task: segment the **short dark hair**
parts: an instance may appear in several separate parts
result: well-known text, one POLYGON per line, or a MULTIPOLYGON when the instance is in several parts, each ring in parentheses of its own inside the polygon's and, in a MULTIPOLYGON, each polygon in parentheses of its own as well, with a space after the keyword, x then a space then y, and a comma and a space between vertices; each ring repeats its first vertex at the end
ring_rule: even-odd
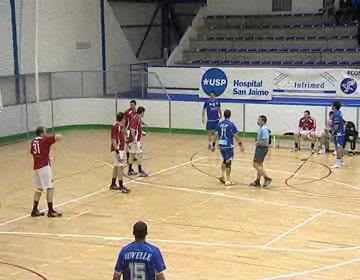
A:
POLYGON ((334 113, 335 112, 331 111, 330 110, 329 115, 333 115, 334 113))
POLYGON ((228 109, 224 111, 224 117, 225 119, 229 119, 231 116, 231 111, 228 109))
POLYGON ((334 101, 336 102, 333 102, 332 106, 337 110, 339 110, 341 107, 342 106, 340 102, 338 101, 334 101))
POLYGON ((135 239, 144 240, 147 234, 147 227, 146 223, 140 221, 136 223, 135 223, 133 227, 133 234, 135 238, 135 239))
POLYGON ((141 113, 145 112, 145 108, 140 106, 139 106, 137 110, 137 114, 141 114, 141 113))
POLYGON ((36 136, 41 136, 45 131, 45 127, 41 126, 39 126, 38 128, 37 126, 36 132, 36 136))
POLYGON ((310 115, 310 111, 309 110, 305 110, 304 113, 306 113, 310 115))
POLYGON ((132 104, 136 105, 136 100, 132 100, 131 99, 130 104, 132 104))
POLYGON ((259 117, 266 125, 267 121, 267 117, 264 115, 260 115, 259 117))
POLYGON ((116 120, 120 122, 121 121, 122 121, 124 117, 124 113, 123 112, 119 112, 118 114, 117 112, 116 119, 116 120))

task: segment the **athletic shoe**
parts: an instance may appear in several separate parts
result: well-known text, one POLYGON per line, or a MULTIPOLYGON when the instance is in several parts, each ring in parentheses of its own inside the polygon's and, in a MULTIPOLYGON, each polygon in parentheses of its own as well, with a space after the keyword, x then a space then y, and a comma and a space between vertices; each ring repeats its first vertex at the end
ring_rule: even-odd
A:
POLYGON ((54 210, 49 212, 48 212, 47 216, 50 218, 58 217, 62 217, 62 213, 60 212, 58 212, 54 210))
POLYGON ((315 149, 312 149, 311 152, 313 154, 317 153, 316 152, 315 149))
POLYGON ((118 190, 121 188, 115 184, 116 185, 110 185, 109 189, 112 190, 118 190))
POLYGON ((332 169, 338 169, 342 168, 342 165, 341 165, 336 164, 330 167, 332 169))
POLYGON ((267 178, 266 180, 265 178, 265 181, 263 185, 264 188, 266 188, 270 186, 272 182, 272 179, 271 178, 267 178))
POLYGON ((142 131, 142 135, 145 136, 148 134, 144 131, 142 131))
POLYGON ((148 177, 149 175, 144 171, 142 171, 139 173, 139 177, 148 177))
POLYGON ((260 181, 256 181, 255 179, 255 181, 249 184, 249 186, 256 187, 260 187, 261 186, 260 181))
POLYGON ((225 182, 225 186, 228 187, 232 185, 234 185, 234 183, 233 182, 228 180, 228 181, 225 182))
POLYGON ((218 177, 218 180, 223 184, 225 184, 225 178, 223 176, 219 176, 221 177, 218 177))
POLYGON ((212 145, 210 143, 208 146, 208 150, 212 150, 212 145))
POLYGON ((336 151, 335 152, 334 150, 333 155, 336 155, 336 151))
POLYGON ((318 154, 325 154, 326 152, 327 151, 322 149, 318 151, 318 154))
POLYGON ((131 191, 124 186, 120 187, 119 190, 123 193, 128 193, 131 191))
POLYGON ((44 213, 39 211, 40 210, 35 210, 37 211, 32 211, 31 213, 31 217, 38 217, 46 215, 44 213))
POLYGON ((294 148, 289 151, 291 152, 296 152, 300 150, 298 148, 294 148))
POLYGON ((136 176, 138 173, 133 170, 131 170, 128 172, 128 176, 136 176))
POLYGON ((214 145, 211 149, 212 152, 215 152, 215 147, 214 145))

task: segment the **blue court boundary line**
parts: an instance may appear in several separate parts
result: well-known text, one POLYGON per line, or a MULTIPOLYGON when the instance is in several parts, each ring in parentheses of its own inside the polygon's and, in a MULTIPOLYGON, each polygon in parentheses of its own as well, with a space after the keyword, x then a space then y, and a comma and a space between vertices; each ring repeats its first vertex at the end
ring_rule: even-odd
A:
MULTIPOLYGON (((284 105, 321 106, 327 106, 331 105, 335 101, 340 101, 344 106, 351 107, 360 107, 360 99, 332 98, 304 98, 282 97, 277 97, 273 96, 272 100, 256 100, 230 99, 218 98, 219 101, 223 103, 229 103, 252 104, 257 104, 280 105, 284 105)), ((169 93, 166 95, 163 93, 147 93, 147 99, 162 100, 168 100, 168 95, 172 101, 195 102, 203 102, 207 99, 201 98, 196 94, 183 94, 169 93)))

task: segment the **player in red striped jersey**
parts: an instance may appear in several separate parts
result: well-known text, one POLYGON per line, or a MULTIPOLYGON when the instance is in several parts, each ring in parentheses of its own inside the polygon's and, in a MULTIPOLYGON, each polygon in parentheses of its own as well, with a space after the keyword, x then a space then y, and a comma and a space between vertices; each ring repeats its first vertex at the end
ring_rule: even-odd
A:
POLYGON ((126 137, 125 122, 124 113, 119 112, 116 117, 116 121, 113 126, 111 132, 111 151, 113 154, 113 168, 112 181, 110 187, 111 190, 119 190, 124 193, 128 193, 130 191, 123 185, 123 170, 126 163, 126 155, 125 151, 126 143, 126 137), (118 178, 119 186, 116 185, 116 180, 118 178))
POLYGON ((310 115, 310 111, 309 110, 305 110, 304 112, 304 116, 299 120, 298 128, 298 132, 294 133, 295 139, 295 147, 293 151, 297 151, 300 150, 300 138, 306 138, 310 140, 311 142, 311 149, 313 153, 314 151, 316 140, 316 120, 310 115))
POLYGON ((62 213, 58 212, 53 209, 53 202, 54 190, 51 166, 50 159, 50 152, 51 146, 62 138, 62 136, 57 134, 55 135, 48 135, 46 128, 41 126, 36 129, 36 136, 31 143, 30 152, 33 157, 34 180, 34 184, 35 190, 33 208, 31 214, 32 217, 44 216, 44 213, 39 211, 38 208, 39 201, 41 197, 42 192, 46 190, 47 191, 48 213, 48 217, 58 217, 62 216, 62 213))
POLYGON ((138 166, 139 175, 142 177, 147 177, 148 175, 142 168, 142 164, 141 166, 143 156, 142 145, 142 136, 143 138, 142 129, 142 116, 143 118, 145 112, 145 108, 143 107, 138 107, 137 112, 137 113, 132 119, 130 123, 130 131, 129 144, 130 148, 129 167, 128 175, 130 176, 137 175, 137 173, 133 170, 132 166, 134 162, 135 157, 136 157, 138 166))

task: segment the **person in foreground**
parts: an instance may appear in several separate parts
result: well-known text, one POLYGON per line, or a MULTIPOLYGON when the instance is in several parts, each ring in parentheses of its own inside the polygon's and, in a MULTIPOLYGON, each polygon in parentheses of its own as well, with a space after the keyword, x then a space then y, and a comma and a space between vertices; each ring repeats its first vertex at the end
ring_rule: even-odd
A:
POLYGON ((165 280, 164 272, 166 268, 160 249, 147 242, 146 243, 147 226, 144 222, 140 221, 133 226, 133 234, 135 238, 134 242, 130 243, 121 249, 117 260, 113 277, 113 280, 120 280, 122 275, 124 280, 135 280, 139 279, 146 280, 165 280))
POLYGON ((61 217, 62 213, 58 212, 53 209, 53 202, 54 190, 51 166, 50 159, 50 150, 52 145, 56 142, 63 138, 60 134, 52 135, 47 134, 47 129, 41 126, 36 129, 36 136, 31 142, 30 152, 33 157, 34 181, 35 192, 34 197, 33 208, 31 214, 32 217, 44 216, 44 213, 39 211, 38 208, 39 201, 41 197, 42 192, 46 190, 47 193, 48 211, 47 217, 61 217))
POLYGON ((257 137, 255 153, 253 163, 253 167, 257 170, 257 175, 256 180, 252 183, 250 183, 250 186, 259 187, 261 186, 260 179, 261 181, 261 177, 264 177, 264 182, 263 187, 266 188, 271 184, 272 180, 267 174, 264 168, 263 163, 266 156, 268 152, 268 148, 270 141, 270 134, 269 130, 266 126, 267 120, 267 116, 261 115, 258 119, 257 123, 259 127, 258 134, 257 132, 257 137))
POLYGON ((205 113, 206 111, 207 119, 206 128, 208 132, 208 150, 212 150, 214 153, 215 149, 215 132, 220 120, 221 116, 221 106, 220 101, 216 100, 215 97, 216 97, 215 93, 211 93, 210 95, 210 99, 206 101, 205 102, 203 106, 202 117, 202 122, 204 125, 205 121, 205 113))
POLYGON ((111 190, 119 190, 123 193, 129 193, 129 189, 126 188, 123 183, 123 171, 126 164, 126 157, 125 153, 126 139, 125 120, 124 113, 120 112, 116 116, 116 121, 113 126, 111 132, 111 151, 113 155, 113 166, 112 179, 110 187, 111 190), (118 178, 119 185, 116 185, 116 179, 118 178))
POLYGON ((233 184, 230 179, 232 161, 234 156, 233 139, 235 137, 237 142, 240 147, 242 152, 244 150, 242 144, 240 137, 238 134, 238 130, 234 123, 230 120, 231 114, 231 110, 224 110, 224 120, 220 122, 217 128, 216 135, 218 139, 219 147, 223 160, 221 167, 221 174, 219 178, 218 178, 221 183, 225 184, 225 186, 229 186, 233 184))
POLYGON ((334 138, 334 142, 336 151, 336 164, 331 168, 342 168, 344 165, 344 157, 345 135, 345 124, 342 113, 340 110, 341 106, 341 102, 334 102, 332 106, 334 113, 332 121, 332 130, 334 138))

